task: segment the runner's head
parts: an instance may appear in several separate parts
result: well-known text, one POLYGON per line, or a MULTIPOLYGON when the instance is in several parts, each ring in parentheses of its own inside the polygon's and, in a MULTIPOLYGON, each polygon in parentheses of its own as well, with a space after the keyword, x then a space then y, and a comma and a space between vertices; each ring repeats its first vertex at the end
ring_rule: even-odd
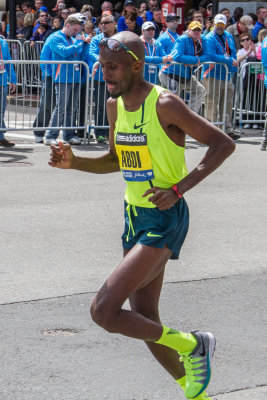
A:
POLYGON ((116 98, 123 94, 126 94, 132 86, 135 83, 143 79, 143 69, 145 58, 145 53, 143 44, 140 38, 135 33, 124 31, 119 33, 118 33, 110 38, 104 38, 100 43, 100 55, 99 60, 102 66, 103 73, 103 77, 107 84, 108 91, 112 97, 116 98))

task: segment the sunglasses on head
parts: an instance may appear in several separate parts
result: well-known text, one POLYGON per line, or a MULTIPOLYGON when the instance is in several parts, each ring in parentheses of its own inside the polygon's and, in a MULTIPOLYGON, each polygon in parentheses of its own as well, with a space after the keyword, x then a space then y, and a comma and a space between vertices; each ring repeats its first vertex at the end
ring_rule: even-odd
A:
POLYGON ((109 38, 104 38, 100 41, 99 46, 101 48, 105 46, 110 50, 113 51, 118 51, 121 49, 122 49, 133 56, 136 59, 134 60, 139 60, 137 56, 124 44, 115 39, 109 38))

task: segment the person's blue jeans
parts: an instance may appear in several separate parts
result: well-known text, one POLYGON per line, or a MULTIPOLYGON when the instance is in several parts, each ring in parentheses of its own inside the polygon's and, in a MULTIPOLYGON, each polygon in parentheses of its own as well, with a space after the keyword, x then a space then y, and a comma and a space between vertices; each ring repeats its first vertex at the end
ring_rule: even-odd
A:
MULTIPOLYGON (((52 111, 55 107, 56 99, 55 90, 51 76, 48 76, 42 79, 42 84, 40 101, 39 110, 35 120, 32 127, 48 127, 51 117, 52 111)), ((40 137, 44 137, 45 131, 34 130, 34 135, 40 137)))
MULTIPOLYGON (((50 127, 46 133, 46 139, 54 139, 56 140, 59 134, 59 127, 63 126, 68 127, 74 127, 76 114, 79 102, 79 84, 65 83, 60 84, 56 83, 55 85, 56 99, 56 105, 53 112, 50 123, 50 127)), ((68 141, 75 136, 75 132, 74 128, 69 130, 63 128, 63 140, 68 141)))
MULTIPOLYGON (((0 123, 0 127, 5 129, 6 128, 4 120, 4 116, 6 108, 7 100, 8 87, 6 86, 0 86, 0 123)), ((0 140, 3 140, 4 138, 4 132, 6 131, 0 131, 0 140)))

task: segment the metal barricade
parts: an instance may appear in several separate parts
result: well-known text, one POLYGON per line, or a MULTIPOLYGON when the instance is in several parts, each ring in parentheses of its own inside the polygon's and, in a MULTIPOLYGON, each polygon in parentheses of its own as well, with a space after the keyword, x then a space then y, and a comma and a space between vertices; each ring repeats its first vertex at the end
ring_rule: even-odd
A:
MULTIPOLYGON (((233 95, 233 85, 231 81, 225 80, 225 76, 228 76, 228 69, 225 64, 211 63, 203 63, 196 68, 177 63, 172 63, 169 69, 170 65, 165 65, 145 64, 144 73, 146 79, 152 83, 159 84, 177 95, 185 101, 192 110, 210 120, 213 124, 218 126, 225 131, 227 126, 231 125, 232 119, 233 95), (206 71, 210 72, 212 70, 216 75, 217 79, 209 77, 209 75, 206 71), (230 91, 231 96, 228 96, 230 91), (227 114, 228 110, 229 116, 227 114)), ((94 128, 98 135, 103 131, 103 136, 107 136, 108 124, 106 116, 106 101, 108 97, 108 92, 102 77, 101 67, 98 62, 93 65, 93 78, 91 82, 91 96, 89 118, 89 124, 90 130, 94 128)))
POLYGON ((248 62, 241 67, 238 72, 236 96, 234 114, 234 120, 236 124, 238 120, 240 133, 245 124, 250 125, 262 125, 265 123, 266 113, 266 89, 264 85, 264 72, 262 63, 258 62, 248 62))
MULTIPOLYGON (((22 60, 24 59, 23 48, 23 41, 21 40, 5 39, 5 40, 8 44, 9 49, 12 60, 16 61, 18 60, 22 60)), ((22 88, 22 92, 23 94, 24 80, 24 75, 23 66, 19 63, 14 64, 14 65, 17 78, 17 85, 18 85, 22 88)))
MULTIPOLYGON (((38 136, 38 132, 44 133, 46 130, 51 131, 57 131, 62 130, 66 132, 75 130, 78 135, 87 141, 89 111, 88 107, 89 99, 89 80, 91 77, 88 65, 84 62, 80 61, 61 61, 60 64, 56 61, 49 61, 49 63, 43 61, 25 60, 13 61, 3 61, 4 64, 13 64, 16 71, 16 64, 21 63, 30 74, 34 74, 38 66, 39 71, 42 64, 42 75, 41 86, 31 90, 28 95, 22 98, 18 97, 18 89, 14 95, 9 91, 7 95, 7 106, 5 116, 6 127, 0 129, 2 131, 24 131, 33 130, 38 136), (62 83, 55 83, 52 79, 51 75, 52 71, 58 65, 65 65, 65 73, 61 75, 61 68, 58 75, 58 81, 62 83), (64 82, 64 75, 71 76, 74 82, 74 71, 79 68, 79 83, 68 83, 64 82), (35 68, 30 68, 31 63, 35 68)), ((11 74, 11 68, 8 79, 10 82, 11 74)), ((27 78, 32 82, 32 75, 27 78)))
MULTIPOLYGON (((25 83, 29 91, 33 88, 40 88, 42 84, 41 71, 38 63, 34 63, 30 64, 24 64, 24 71, 25 83)), ((25 41, 23 44, 23 60, 29 60, 36 61, 40 59, 41 52, 44 42, 42 41, 25 41)))

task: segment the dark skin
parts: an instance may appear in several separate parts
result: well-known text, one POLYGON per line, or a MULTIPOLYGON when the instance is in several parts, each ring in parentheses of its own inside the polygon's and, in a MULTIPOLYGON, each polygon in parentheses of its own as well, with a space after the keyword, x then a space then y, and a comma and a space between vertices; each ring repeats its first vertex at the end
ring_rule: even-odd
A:
MULTIPOLYGON (((166 247, 162 249, 137 244, 130 251, 124 250, 124 257, 121 262, 104 284, 93 301, 91 308, 91 314, 94 321, 108 331, 122 334, 134 338, 144 340, 155 357, 170 374, 176 379, 181 378, 184 374, 183 364, 179 363, 179 356, 177 352, 169 348, 155 343, 162 335, 162 329, 158 307, 164 274, 165 266, 172 252, 166 247), (131 310, 122 309, 124 303, 128 298, 130 302, 131 310)), ((69 145, 52 146, 51 158, 49 164, 53 167, 65 169, 70 168, 93 173, 107 173, 119 171, 119 165, 114 142, 114 132, 117 115, 117 97, 121 95, 124 103, 125 110, 132 112, 138 110, 154 86, 143 79, 144 49, 142 42, 137 36, 130 32, 122 32, 113 37, 124 43, 140 59, 136 61, 132 55, 121 49, 117 52, 111 51, 104 46, 100 51, 100 60, 102 67, 104 79, 111 96, 107 103, 107 112, 110 125, 109 141, 110 149, 105 155, 95 158, 88 158, 78 157, 73 154, 69 145)), ((185 146, 185 132, 198 141, 208 146, 208 150, 198 166, 177 184, 179 193, 183 194, 199 183, 219 166, 234 150, 235 146, 233 141, 226 135, 207 121, 194 113, 176 96, 168 92, 164 92, 159 96, 156 108, 159 121, 163 129, 172 141, 178 146, 185 146)), ((170 209, 179 199, 172 189, 163 189, 156 186, 147 190, 143 195, 157 207, 161 210, 170 209)))

